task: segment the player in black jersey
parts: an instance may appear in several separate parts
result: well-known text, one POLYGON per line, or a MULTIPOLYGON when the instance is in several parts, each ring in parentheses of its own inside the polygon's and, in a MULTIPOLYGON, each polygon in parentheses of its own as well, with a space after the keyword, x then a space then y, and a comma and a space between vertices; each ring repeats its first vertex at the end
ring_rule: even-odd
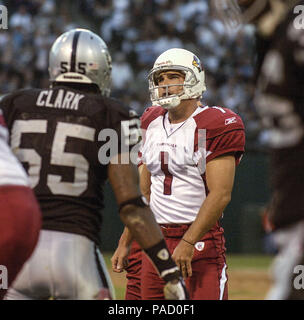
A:
POLYGON ((109 97, 111 81, 111 59, 106 45, 100 37, 90 31, 82 29, 75 29, 61 35, 54 43, 50 51, 49 68, 51 87, 47 89, 31 89, 18 91, 5 97, 0 105, 9 129, 11 147, 26 169, 43 214, 43 225, 38 244, 33 256, 25 266, 7 295, 7 299, 98 299, 114 298, 113 289, 99 247, 99 234, 101 226, 100 211, 103 207, 103 195, 102 188, 105 180, 109 179, 119 205, 121 219, 154 263, 160 274, 167 282, 167 298, 186 299, 186 292, 177 267, 169 255, 161 233, 149 209, 142 200, 138 185, 137 169, 129 160, 129 151, 138 142, 139 132, 139 120, 135 112, 109 97))
POLYGON ((267 143, 271 158, 271 164, 270 171, 273 194, 269 212, 269 219, 275 231, 274 236, 280 252, 274 263, 274 285, 266 298, 273 299, 304 299, 303 281, 304 263, 304 121, 304 22, 304 0, 215 0, 215 6, 229 26, 250 22, 256 25, 257 50, 258 56, 256 69, 257 73, 257 90, 255 102, 268 137, 267 143))

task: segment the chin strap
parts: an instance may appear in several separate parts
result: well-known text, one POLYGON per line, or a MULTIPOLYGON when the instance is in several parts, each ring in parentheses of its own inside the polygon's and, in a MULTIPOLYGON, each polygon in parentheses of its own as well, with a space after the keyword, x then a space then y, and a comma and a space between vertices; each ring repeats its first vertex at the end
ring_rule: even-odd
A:
POLYGON ((158 104, 163 107, 163 108, 167 110, 172 109, 178 106, 181 102, 181 101, 180 97, 176 96, 177 97, 174 97, 163 99, 158 100, 157 103, 158 104))
POLYGON ((165 109, 168 110, 172 109, 176 107, 180 104, 182 100, 189 99, 196 99, 189 96, 189 95, 184 92, 181 93, 173 97, 163 98, 153 102, 161 106, 165 109))

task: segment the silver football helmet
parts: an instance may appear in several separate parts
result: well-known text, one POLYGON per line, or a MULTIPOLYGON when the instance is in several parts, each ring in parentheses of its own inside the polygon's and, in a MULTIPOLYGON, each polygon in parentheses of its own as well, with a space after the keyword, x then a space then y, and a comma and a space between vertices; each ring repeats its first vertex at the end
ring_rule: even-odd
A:
POLYGON ((77 28, 64 33, 58 37, 52 46, 49 55, 49 73, 51 82, 61 82, 95 84, 99 87, 102 95, 109 96, 111 84, 111 73, 112 67, 111 58, 106 44, 99 36, 89 30, 77 28))

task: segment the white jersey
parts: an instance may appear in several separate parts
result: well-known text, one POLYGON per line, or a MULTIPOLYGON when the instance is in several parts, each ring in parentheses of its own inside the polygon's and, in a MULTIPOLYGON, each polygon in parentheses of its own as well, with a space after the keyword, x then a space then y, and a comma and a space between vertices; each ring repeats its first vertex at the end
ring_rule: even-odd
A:
POLYGON ((141 119, 141 127, 143 131, 143 140, 139 154, 139 165, 144 162, 151 174, 151 186, 150 207, 155 216, 156 220, 159 224, 188 224, 194 221, 199 210, 208 193, 208 188, 205 177, 205 164, 216 157, 228 153, 234 153, 238 163, 243 152, 245 143, 244 128, 241 118, 229 109, 216 107, 198 107, 194 113, 184 122, 176 124, 170 124, 167 111, 160 107, 151 107, 146 110, 141 119))
POLYGON ((16 185, 29 186, 29 181, 26 173, 22 166, 12 152, 8 144, 8 131, 4 123, 1 110, 0 111, 0 186, 5 185, 16 185))

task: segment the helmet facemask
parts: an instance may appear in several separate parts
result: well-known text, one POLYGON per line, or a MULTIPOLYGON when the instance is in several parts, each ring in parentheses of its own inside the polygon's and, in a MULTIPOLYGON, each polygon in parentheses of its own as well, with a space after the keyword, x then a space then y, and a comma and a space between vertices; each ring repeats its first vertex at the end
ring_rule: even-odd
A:
POLYGON ((149 83, 149 87, 150 95, 152 103, 159 105, 168 110, 176 107, 180 104, 182 100, 197 98, 201 98, 201 95, 196 95, 194 98, 193 89, 199 82, 194 73, 192 69, 182 66, 173 65, 169 67, 161 67, 153 68, 148 76, 149 83), (157 80, 157 76, 161 73, 166 71, 177 71, 184 75, 185 79, 183 84, 178 84, 158 85, 157 80), (184 89, 180 92, 175 94, 169 94, 169 87, 177 87, 180 86, 184 89), (164 98, 159 96, 159 90, 161 87, 166 89, 164 98))

